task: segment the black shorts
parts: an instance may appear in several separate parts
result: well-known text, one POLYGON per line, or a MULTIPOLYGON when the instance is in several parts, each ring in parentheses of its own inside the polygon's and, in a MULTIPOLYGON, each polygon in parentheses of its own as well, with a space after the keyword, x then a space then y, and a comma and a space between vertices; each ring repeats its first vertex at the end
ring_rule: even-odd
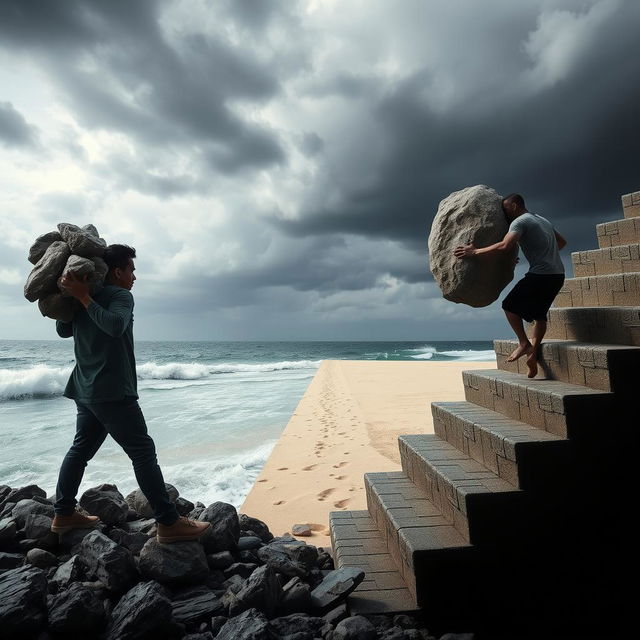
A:
POLYGON ((535 320, 546 320, 548 311, 556 296, 562 287, 565 279, 565 274, 541 274, 527 273, 514 287, 504 299, 502 303, 502 308, 519 316, 529 323, 535 320))

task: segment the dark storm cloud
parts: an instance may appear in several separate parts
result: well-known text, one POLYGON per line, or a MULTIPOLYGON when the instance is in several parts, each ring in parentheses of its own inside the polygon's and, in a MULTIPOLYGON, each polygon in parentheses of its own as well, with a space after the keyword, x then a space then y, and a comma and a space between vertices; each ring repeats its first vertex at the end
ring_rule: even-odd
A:
MULTIPOLYGON (((245 51, 216 34, 182 34, 174 46, 166 41, 158 26, 158 12, 163 3, 144 0, 136 3, 117 1, 88 3, 72 2, 4 2, 0 14, 0 42, 42 54, 40 60, 54 75, 65 99, 80 122, 87 127, 125 133, 141 144, 169 148, 173 145, 203 159, 203 164, 229 174, 250 167, 263 167, 284 161, 284 154, 275 134, 266 128, 242 119, 227 104, 234 100, 265 101, 279 90, 278 81, 271 71, 245 51), (78 63, 85 54, 94 64, 89 70, 78 63), (51 57, 51 47, 55 47, 59 55, 51 57)), ((159 184, 161 196, 165 185, 159 184)))
POLYGON ((19 111, 16 110, 10 102, 0 102, 0 143, 7 147, 33 147, 37 139, 36 128, 29 124, 19 111))
MULTIPOLYGON (((277 220, 277 227, 295 236, 345 232, 373 237, 397 238, 422 251, 438 202, 453 191, 475 184, 486 183, 504 194, 515 190, 524 194, 530 209, 549 217, 560 226, 564 225, 572 239, 593 245, 593 224, 620 216, 619 195, 638 188, 640 129, 637 125, 640 100, 640 40, 637 36, 637 25, 640 21, 640 3, 621 3, 611 17, 604 21, 591 48, 579 59, 568 76, 537 89, 530 59, 522 55, 522 40, 515 40, 504 64, 512 67, 505 88, 493 87, 488 74, 486 94, 441 110, 431 107, 425 97, 434 92, 432 70, 421 69, 383 94, 371 88, 367 99, 386 146, 383 162, 371 166, 373 175, 367 187, 343 177, 340 204, 330 206, 310 200, 301 207, 299 220, 277 220)), ((522 38, 536 27, 536 13, 524 15, 522 24, 514 23, 504 36, 522 38)), ((370 164, 370 140, 351 140, 359 150, 359 162, 370 164)), ((339 77, 329 85, 339 89, 339 77)), ((349 97, 350 89, 342 89, 342 94, 349 97)), ((467 54, 485 56, 486 51, 467 54)))

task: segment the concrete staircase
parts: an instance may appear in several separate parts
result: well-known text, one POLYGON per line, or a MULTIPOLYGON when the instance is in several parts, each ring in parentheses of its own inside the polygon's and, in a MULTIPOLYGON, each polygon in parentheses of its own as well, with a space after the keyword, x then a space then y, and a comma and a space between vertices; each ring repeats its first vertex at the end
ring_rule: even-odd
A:
POLYGON ((640 192, 622 196, 624 219, 597 225, 599 249, 572 253, 575 278, 567 279, 550 312, 547 338, 540 349, 538 377, 528 379, 524 359, 509 364, 506 359, 516 346, 515 340, 494 341, 498 369, 463 371, 465 402, 432 403, 435 434, 405 435, 398 438, 402 471, 365 474, 367 511, 331 511, 330 528, 336 565, 362 567, 367 577, 348 599, 351 613, 420 612, 435 631, 473 630, 488 637, 548 637, 610 633, 624 617, 625 592, 617 587, 635 545, 624 540, 630 512, 631 470, 634 466, 631 437, 638 420, 634 404, 640 364, 640 192))

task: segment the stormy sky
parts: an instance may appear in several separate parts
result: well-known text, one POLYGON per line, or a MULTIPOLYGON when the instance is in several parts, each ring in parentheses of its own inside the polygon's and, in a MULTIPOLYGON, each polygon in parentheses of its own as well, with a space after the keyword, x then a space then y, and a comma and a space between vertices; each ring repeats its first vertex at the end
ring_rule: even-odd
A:
POLYGON ((640 2, 629 0, 222 0, 156 1, 152 0, 0 0, 0 338, 52 338, 55 325, 23 298, 22 287, 31 266, 25 258, 34 238, 61 222, 94 223, 108 242, 128 243, 137 249, 136 339, 273 340, 387 340, 488 339, 509 335, 499 302, 480 310, 444 301, 427 268, 427 238, 439 201, 454 190, 484 183, 503 193, 523 193, 529 209, 549 218, 570 242, 563 254, 568 267, 572 250, 596 248, 595 223, 621 218, 620 195, 640 189, 640 37, 640 2))

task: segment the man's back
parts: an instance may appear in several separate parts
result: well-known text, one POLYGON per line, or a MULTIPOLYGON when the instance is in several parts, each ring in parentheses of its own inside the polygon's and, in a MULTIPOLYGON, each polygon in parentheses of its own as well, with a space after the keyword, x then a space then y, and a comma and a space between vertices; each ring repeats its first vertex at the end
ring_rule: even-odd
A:
POLYGON ((544 274, 565 274, 564 266, 561 259, 553 225, 545 217, 527 212, 520 215, 511 222, 509 232, 518 234, 518 242, 530 265, 529 273, 544 274))
POLYGON ((57 323, 58 334, 64 337, 73 335, 76 364, 64 392, 66 397, 85 402, 101 402, 121 400, 126 397, 138 398, 133 336, 133 296, 129 290, 114 285, 107 285, 93 296, 93 301, 88 308, 79 310, 71 323, 57 323))

